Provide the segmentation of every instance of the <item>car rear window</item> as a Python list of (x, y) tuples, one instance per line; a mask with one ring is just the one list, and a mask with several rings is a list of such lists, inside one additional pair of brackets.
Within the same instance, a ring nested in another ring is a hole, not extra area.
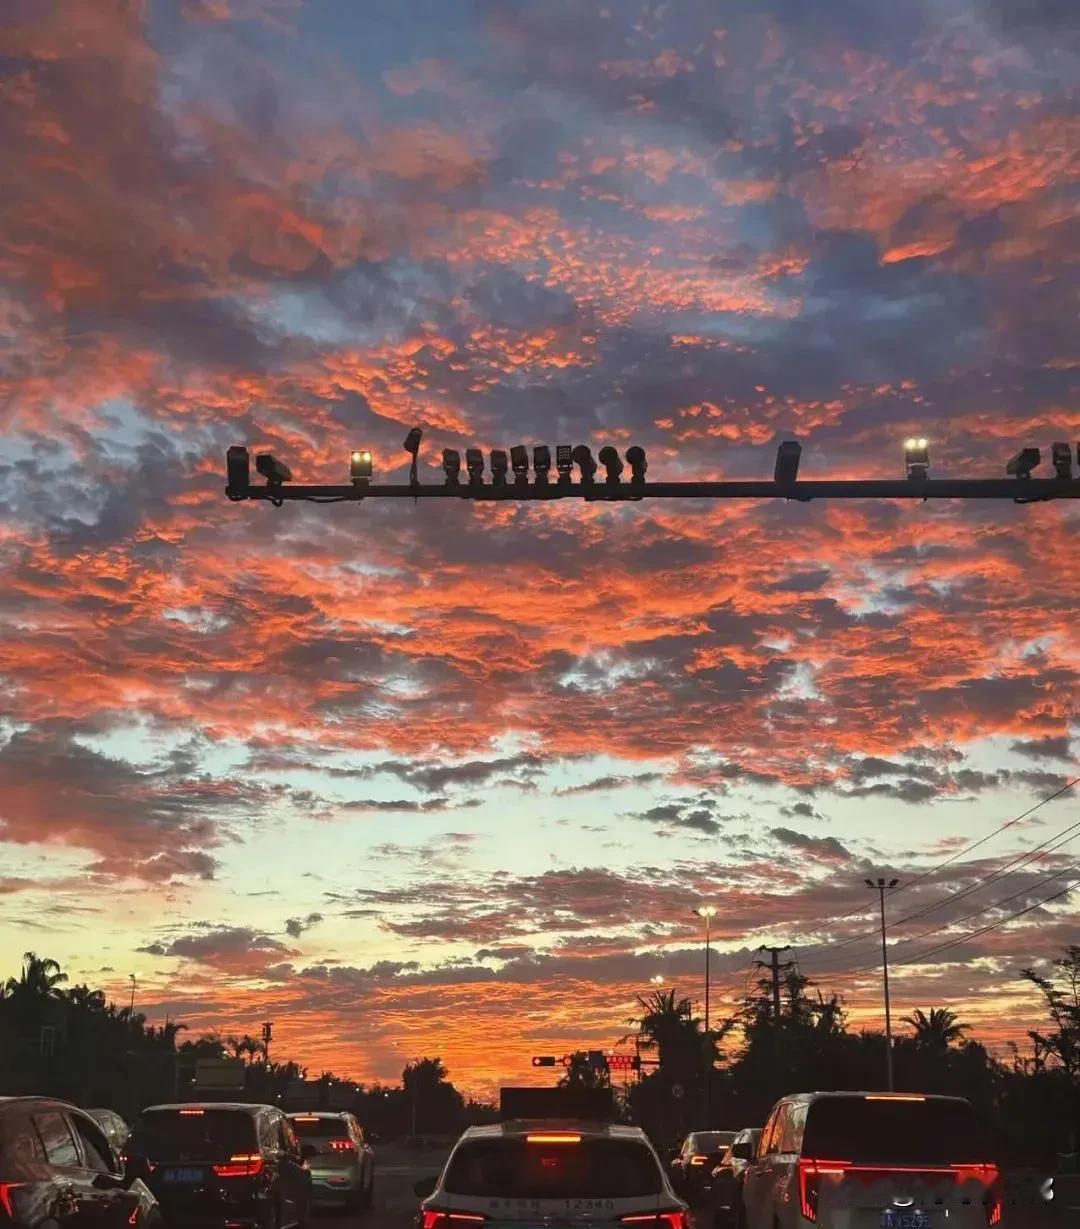
[(944, 1165), (987, 1161), (988, 1157), (982, 1134), (970, 1105), (961, 1101), (871, 1100), (861, 1097), (823, 1099), (810, 1104), (802, 1149), (804, 1156), (863, 1163)]
[(136, 1122), (127, 1151), (133, 1155), (152, 1160), (185, 1160), (213, 1162), (240, 1153), (251, 1153), (259, 1150), (254, 1118), (250, 1114), (239, 1111), (205, 1109), (201, 1113), (189, 1111), (158, 1111), (143, 1114)]
[(694, 1135), (694, 1148), (702, 1152), (712, 1152), (724, 1149), (731, 1143), (735, 1136), (735, 1132), (704, 1132)]
[(645, 1145), (626, 1140), (586, 1139), (570, 1144), (537, 1144), (516, 1137), (465, 1142), (454, 1152), (443, 1184), (447, 1193), (456, 1195), (522, 1199), (602, 1198), (627, 1198), (656, 1195), (662, 1192), (662, 1178), (655, 1157)]
[(324, 1118), (309, 1118), (299, 1117), (290, 1119), (296, 1134), (304, 1139), (319, 1138), (349, 1138), (349, 1133), (347, 1125), (342, 1119)]

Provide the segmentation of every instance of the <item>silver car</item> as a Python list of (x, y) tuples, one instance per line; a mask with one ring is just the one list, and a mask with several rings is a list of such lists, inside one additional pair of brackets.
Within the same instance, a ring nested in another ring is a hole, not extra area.
[(310, 1168), (312, 1200), (314, 1206), (338, 1206), (358, 1210), (370, 1208), (374, 1192), (374, 1153), (365, 1140), (362, 1128), (354, 1116), (347, 1112), (306, 1112), (290, 1114), (289, 1120), (300, 1140), (303, 1154)]

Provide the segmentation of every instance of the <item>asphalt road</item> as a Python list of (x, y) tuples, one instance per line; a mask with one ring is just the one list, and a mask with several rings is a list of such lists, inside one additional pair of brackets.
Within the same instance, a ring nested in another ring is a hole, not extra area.
[(412, 1229), (420, 1201), (413, 1191), (413, 1185), (419, 1178), (437, 1174), (441, 1169), (447, 1154), (446, 1150), (432, 1151), (407, 1150), (390, 1146), (383, 1146), (376, 1149), (376, 1191), (372, 1209), (361, 1213), (345, 1214), (329, 1211), (318, 1211), (312, 1221), (312, 1229)]

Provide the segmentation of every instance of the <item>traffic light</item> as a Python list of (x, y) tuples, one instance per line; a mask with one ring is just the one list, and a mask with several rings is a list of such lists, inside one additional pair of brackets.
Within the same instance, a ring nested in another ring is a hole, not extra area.
[(556, 1065), (556, 1058), (553, 1056), (533, 1056), (531, 1061), (533, 1067), (552, 1067)]

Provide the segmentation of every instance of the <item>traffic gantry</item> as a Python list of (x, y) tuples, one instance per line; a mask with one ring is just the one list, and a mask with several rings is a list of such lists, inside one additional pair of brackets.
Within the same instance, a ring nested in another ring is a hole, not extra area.
[[(613, 445), (604, 445), (598, 452), (606, 477), (597, 481), (598, 464), (589, 445), (558, 444), (554, 451), (555, 482), (551, 482), (552, 451), (548, 445), (533, 446), (531, 479), (529, 451), (525, 444), (491, 449), (487, 456), (478, 446), (464, 449), (467, 482), (461, 480), (461, 451), (449, 447), (442, 451), (443, 484), (420, 483), (417, 468), (423, 430), (413, 427), (403, 445), (410, 458), (409, 483), (375, 484), (373, 452), (362, 448), (350, 452), (349, 485), (302, 485), (293, 483), (291, 468), (269, 453), (256, 454), (255, 469), (266, 485), (252, 485), (249, 451), (243, 446), (230, 446), (226, 456), (227, 484), (224, 492), (231, 501), (266, 500), (279, 507), (286, 501), (353, 502), (374, 498), (448, 498), (485, 501), (548, 501), (572, 497), (601, 502), (636, 502), (646, 498), (737, 499), (781, 499), (804, 502), (816, 499), (997, 499), (1025, 503), (1080, 498), (1080, 477), (1074, 476), (1071, 445), (1060, 440), (1052, 445), (1053, 477), (1033, 478), (1043, 456), (1039, 447), (1023, 447), (1006, 463), (1006, 478), (930, 478), (930, 441), (917, 435), (904, 442), (904, 479), (799, 479), (802, 448), (797, 440), (783, 440), (778, 446), (772, 480), (648, 481), (646, 452), (639, 444), (627, 448), (624, 460)], [(1080, 465), (1080, 444), (1076, 445), (1077, 461)]]

